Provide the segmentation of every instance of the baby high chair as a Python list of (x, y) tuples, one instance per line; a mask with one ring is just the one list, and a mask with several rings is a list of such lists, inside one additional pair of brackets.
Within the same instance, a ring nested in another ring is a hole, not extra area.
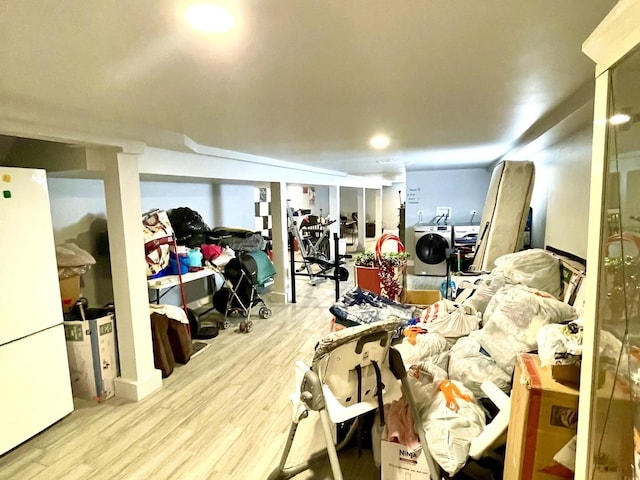
[[(268, 480), (288, 479), (309, 468), (312, 464), (328, 455), (334, 479), (342, 480), (342, 472), (336, 453), (350, 441), (357, 428), (358, 416), (378, 408), (382, 412), (383, 404), (399, 398), (403, 392), (411, 410), (414, 419), (420, 419), (399, 352), (390, 347), (392, 334), (399, 324), (396, 320), (390, 319), (345, 329), (329, 334), (319, 342), (310, 367), (299, 360), (296, 364), (296, 380), (299, 390), (290, 396), (293, 409), (292, 423), (279, 466), (269, 475)], [(308, 416), (309, 410), (318, 411), (327, 448), (313, 454), (308, 460), (294, 466), (286, 467), (286, 463), (300, 421)], [(433, 480), (439, 479), (439, 470), (428, 450), (421, 422), (414, 422)], [(341, 423), (351, 419), (355, 419), (345, 439), (338, 445), (334, 444), (331, 423)]]

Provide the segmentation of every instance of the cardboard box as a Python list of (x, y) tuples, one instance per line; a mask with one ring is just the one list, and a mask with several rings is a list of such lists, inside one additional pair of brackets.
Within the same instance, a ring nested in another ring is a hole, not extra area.
[(428, 465), (422, 451), (411, 452), (403, 445), (382, 440), (381, 443), (381, 480), (428, 480), (431, 478)]
[(413, 305), (417, 307), (423, 308), (437, 302), (437, 301), (441, 300), (441, 294), (439, 290), (405, 290), (403, 303), (410, 305)]
[(551, 365), (551, 374), (553, 379), (558, 382), (564, 384), (569, 384), (579, 389), (580, 377), (580, 364), (572, 364), (570, 365)]
[(571, 439), (577, 432), (578, 389), (560, 384), (553, 379), (549, 368), (541, 368), (538, 355), (523, 354), (518, 357), (511, 396), (511, 407), (505, 458), (504, 478), (512, 480), (553, 480), (571, 478), (570, 471), (552, 459)]
[[(552, 459), (576, 434), (579, 391), (577, 385), (563, 385), (552, 378), (552, 367), (541, 368), (538, 355), (523, 354), (518, 357), (511, 396), (511, 409), (505, 457), (504, 479), (512, 480), (553, 480), (573, 478), (570, 471)], [(614, 478), (621, 478), (625, 468), (633, 463), (633, 427), (634, 409), (627, 388), (615, 381), (615, 373), (608, 372), (596, 394), (594, 436), (596, 443), (595, 456), (601, 464), (600, 471), (610, 472)]]
[(62, 306), (64, 312), (67, 312), (71, 310), (80, 296), (80, 275), (75, 275), (59, 280)]
[[(117, 356), (114, 318), (112, 314), (100, 315), (95, 318), (82, 321), (64, 321), (64, 327), (71, 379), (73, 397), (94, 400), (101, 402), (115, 395), (115, 379), (118, 375), (118, 360)], [(87, 312), (87, 317), (92, 317), (91, 308)]]

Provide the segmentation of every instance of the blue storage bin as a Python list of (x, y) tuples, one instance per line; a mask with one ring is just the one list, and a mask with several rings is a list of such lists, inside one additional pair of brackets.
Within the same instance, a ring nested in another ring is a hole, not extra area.
[[(187, 273), (189, 270), (189, 257), (186, 255), (178, 255), (180, 267), (180, 273), (183, 274)], [(176, 264), (176, 258), (174, 253), (171, 253), (169, 260), (169, 274), (176, 275), (179, 273), (178, 268)]]

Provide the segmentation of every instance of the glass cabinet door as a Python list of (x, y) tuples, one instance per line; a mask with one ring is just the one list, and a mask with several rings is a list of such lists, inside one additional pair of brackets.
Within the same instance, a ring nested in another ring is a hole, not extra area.
[(589, 479), (608, 479), (640, 480), (640, 207), (640, 50), (636, 49), (608, 71), (608, 100), (606, 135), (603, 205), (601, 228), (600, 265), (594, 271), (599, 272), (595, 326), (598, 333), (592, 382), (596, 383), (591, 401), (591, 427)]

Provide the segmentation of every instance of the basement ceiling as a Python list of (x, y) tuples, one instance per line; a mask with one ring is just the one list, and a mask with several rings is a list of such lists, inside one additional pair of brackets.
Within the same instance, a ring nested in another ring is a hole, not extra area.
[[(540, 123), (578, 91), (587, 92), (577, 107), (588, 101), (595, 66), (581, 51), (581, 44), (615, 4), (614, 0), (246, 0), (216, 2), (234, 13), (237, 28), (226, 34), (207, 34), (193, 30), (184, 22), (185, 1), (152, 0), (88, 2), (84, 0), (9, 0), (0, 3), (0, 119), (56, 131), (144, 141), (153, 146), (184, 149), (186, 142), (350, 173), (397, 179), (412, 170), (488, 166), (527, 141)], [(385, 151), (373, 151), (367, 143), (370, 136), (383, 131), (391, 143)]]

